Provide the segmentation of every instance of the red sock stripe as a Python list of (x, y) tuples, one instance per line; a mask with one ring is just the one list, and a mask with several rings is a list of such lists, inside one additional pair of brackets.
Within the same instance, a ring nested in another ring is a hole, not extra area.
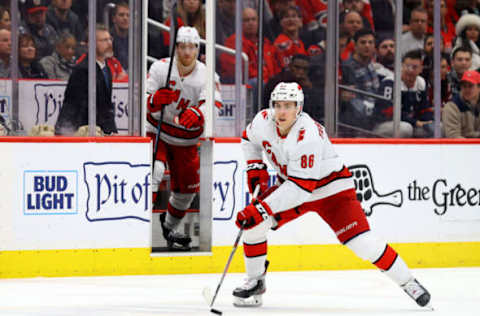
[(252, 257), (256, 257), (264, 255), (268, 254), (267, 253), (267, 243), (266, 241), (261, 243), (255, 244), (250, 244), (244, 243), (244, 250), (245, 256), (250, 258)]
[(185, 216), (186, 212), (186, 211), (179, 210), (175, 208), (169, 203), (168, 204), (167, 209), (168, 213), (169, 213), (173, 216), (177, 218), (181, 219)]
[(387, 245), (383, 253), (373, 264), (377, 266), (379, 269), (384, 270), (389, 270), (395, 261), (398, 255), (395, 250), (388, 245)]

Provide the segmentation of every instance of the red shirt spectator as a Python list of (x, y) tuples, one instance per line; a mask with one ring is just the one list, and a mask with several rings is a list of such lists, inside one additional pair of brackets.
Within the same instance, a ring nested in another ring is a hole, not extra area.
[(327, 0), (296, 0), (296, 5), (300, 8), (303, 19), (303, 24), (310, 30), (315, 29), (320, 26), (325, 27), (327, 26)]
[[(256, 10), (247, 7), (243, 12), (243, 27), (242, 50), (249, 58), (249, 79), (258, 77), (258, 37), (257, 33), (258, 29), (258, 16)], [(275, 56), (275, 50), (273, 46), (267, 38), (264, 38), (263, 57), (263, 80), (266, 82), (281, 70), (279, 67), (277, 59)], [(228, 81), (234, 79), (234, 74), (235, 56), (223, 53), (220, 59), (221, 71), (220, 71), (222, 79)], [(235, 42), (236, 36), (234, 34), (226, 39), (225, 46), (235, 49)]]
[(299, 37), (299, 32), (303, 25), (301, 19), (300, 14), (295, 7), (288, 7), (282, 14), (280, 18), (280, 22), (282, 29), (282, 33), (275, 39), (274, 43), (276, 54), (279, 59), (280, 65), (282, 69), (289, 64), (290, 60), (293, 55), (300, 54), (307, 55), (307, 53), (303, 43)]

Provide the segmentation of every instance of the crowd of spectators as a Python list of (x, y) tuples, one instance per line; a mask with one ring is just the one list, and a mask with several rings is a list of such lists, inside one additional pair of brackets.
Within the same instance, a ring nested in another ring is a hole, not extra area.
[[(340, 65), (338, 71), (340, 84), (338, 118), (341, 126), (345, 127), (345, 134), (340, 131), (339, 136), (380, 136), (393, 137), (393, 103), (395, 44), (395, 1), (385, 0), (340, 0), (339, 4), (341, 11), (339, 18), (340, 29), (338, 42)], [(298, 80), (305, 91), (305, 106), (316, 120), (323, 121), (326, 22), (327, 10), (326, 1), (314, 0), (264, 0), (263, 77), (261, 81), (264, 85), (264, 103), (258, 106), (266, 108), (269, 88), (279, 80)], [(434, 133), (433, 114), (433, 78), (434, 74), (433, 49), (433, 0), (405, 0), (400, 51), (402, 63), (401, 74), (401, 112), (400, 137), (432, 137)], [(441, 34), (441, 101), (442, 107), (460, 93), (464, 83), (463, 76), (469, 70), (477, 70), (480, 66), (480, 1), (440, 0)], [(249, 59), (249, 75), (246, 79), (253, 92), (256, 102), (258, 75), (258, 1), (243, 1), (242, 22), (242, 49)], [(218, 0), (216, 11), (216, 43), (235, 49), (235, 0)], [(178, 5), (178, 23), (196, 27), (204, 38), (205, 11), (201, 0), (179, 0)], [(217, 53), (217, 70), (223, 83), (232, 83), (234, 79), (234, 57), (226, 53)], [(165, 0), (157, 9), (155, 19), (169, 23), (171, 1)], [(450, 135), (447, 125), (442, 124), (442, 134)], [(164, 45), (168, 45), (169, 33), (163, 32)], [(475, 126), (480, 125), (478, 116), (474, 110)]]
[[(20, 17), (18, 30), (12, 35), (18, 36), (18, 78), (68, 80), (75, 66), (83, 60), (88, 50), (88, 1), (72, 0), (24, 0), (19, 2)], [(103, 23), (103, 13), (107, 3), (112, 2), (116, 5), (109, 15), (110, 33), (114, 41), (114, 55), (107, 62), (112, 74), (114, 81), (127, 81), (128, 57), (128, 38), (129, 14), (128, 0), (99, 0), (97, 4), (97, 22)], [(11, 76), (11, 28), (10, 1), (0, 1), (0, 78), (7, 78)]]

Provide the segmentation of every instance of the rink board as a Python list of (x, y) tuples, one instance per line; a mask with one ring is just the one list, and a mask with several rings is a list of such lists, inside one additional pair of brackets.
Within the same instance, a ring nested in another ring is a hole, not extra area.
[[(151, 148), (147, 138), (121, 138), (76, 139), (44, 139), (42, 143), (26, 138), (0, 142), (2, 157), (0, 180), (3, 184), (0, 205), (0, 277), (110, 275), (172, 273), (213, 273), (222, 271), (237, 231), (233, 221), (235, 213), (251, 199), (246, 190), (245, 166), (238, 139), (218, 139), (215, 145), (213, 193), (213, 246), (211, 255), (190, 255), (163, 257), (150, 257), (151, 207), (145, 194), (149, 194)], [(480, 185), (478, 179), (478, 158), (480, 154), (480, 141), (411, 142), (344, 140), (336, 142), (335, 147), (362, 187), (363, 207), (374, 230), (394, 246), (411, 267), (441, 267), (480, 266)], [(331, 269), (355, 269), (372, 268), (371, 264), (355, 257), (349, 249), (340, 245), (326, 224), (315, 214), (307, 214), (278, 231), (269, 233), (269, 257), (272, 271)], [(239, 249), (230, 271), (243, 271), (243, 260)]]

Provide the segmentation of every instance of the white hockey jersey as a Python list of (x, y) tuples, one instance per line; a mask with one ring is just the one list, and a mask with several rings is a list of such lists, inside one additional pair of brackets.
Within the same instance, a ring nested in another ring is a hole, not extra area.
[(264, 200), (274, 213), (292, 208), (307, 202), (315, 201), (354, 187), (352, 175), (335, 151), (322, 125), (316, 122), (307, 113), (301, 113), (286, 137), (281, 137), (273, 118), (274, 113), (272, 108), (259, 112), (243, 133), (242, 148), (247, 162), (262, 160), (262, 151), (277, 172), (277, 178), (282, 185)]
[[(180, 77), (175, 58), (172, 67), (169, 87), (176, 92), (176, 100), (165, 107), (162, 121), (160, 138), (167, 143), (180, 146), (187, 146), (196, 144), (203, 131), (203, 127), (193, 127), (188, 129), (181, 125), (176, 123), (174, 119), (185, 109), (189, 107), (196, 106), (203, 114), (205, 113), (206, 87), (207, 73), (205, 64), (199, 61), (197, 61), (195, 66), (191, 73), (184, 77)], [(146, 87), (147, 95), (153, 94), (159, 89), (165, 87), (169, 66), (170, 58), (164, 58), (152, 64), (147, 81)], [(156, 133), (160, 112), (153, 113), (147, 112), (147, 124), (146, 131)], [(222, 101), (219, 89), (219, 78), (217, 73), (215, 77), (216, 82), (215, 99), (215, 112), (222, 106)]]

